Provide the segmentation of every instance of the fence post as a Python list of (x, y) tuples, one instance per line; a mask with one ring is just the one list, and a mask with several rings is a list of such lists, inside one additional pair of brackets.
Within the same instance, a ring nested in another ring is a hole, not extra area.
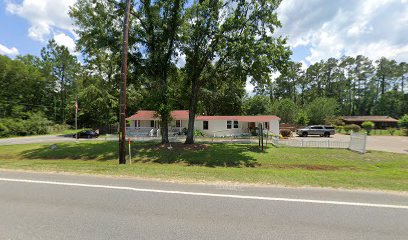
[(364, 140), (363, 153), (366, 153), (366, 149), (367, 139), (367, 135), (365, 134), (363, 138)]
[(329, 149), (330, 147), (330, 140), (328, 138), (328, 142), (327, 145)]
[(303, 141), (303, 139), (301, 139), (301, 147), (303, 147), (304, 146)]

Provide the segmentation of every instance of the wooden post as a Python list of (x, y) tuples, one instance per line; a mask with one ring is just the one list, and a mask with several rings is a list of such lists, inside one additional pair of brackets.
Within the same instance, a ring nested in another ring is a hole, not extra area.
[(126, 164), (125, 148), (126, 140), (126, 85), (128, 66), (127, 68), (128, 56), (128, 46), (129, 24), (129, 19), (131, 2), (130, 0), (126, 0), (126, 9), (124, 18), (123, 29), (123, 35), (122, 54), (121, 71), (120, 106), (120, 120), (119, 127), (120, 125), (119, 144), (119, 164)]
[(261, 145), (260, 140), (261, 142), (260, 128), (260, 124), (258, 124), (258, 144), (259, 148)]
[(264, 147), (263, 134), (263, 127), (261, 122), (260, 126), (261, 132), (261, 137), (262, 149), (262, 153), (264, 151)]

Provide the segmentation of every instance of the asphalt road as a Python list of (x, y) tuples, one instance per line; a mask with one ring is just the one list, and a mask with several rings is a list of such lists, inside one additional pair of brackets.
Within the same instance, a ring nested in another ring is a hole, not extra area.
[[(70, 142), (75, 142), (76, 139), (71, 136), (73, 135), (42, 135), (38, 136), (17, 137), (11, 138), (0, 138), (0, 145), (8, 145), (21, 144), (42, 143), (49, 143)], [(92, 139), (88, 139), (82, 138), (78, 140), (80, 141), (84, 141), (105, 140), (117, 140), (117, 137), (116, 139), (113, 135), (108, 137), (102, 136), (100, 138)]]
[(0, 239), (163, 239), (343, 239), (408, 239), (408, 194), (399, 194), (304, 188), (298, 189), (288, 188), (241, 186), (220, 184), (212, 185), (179, 184), (129, 179), (57, 174), (43, 174), (0, 171)]

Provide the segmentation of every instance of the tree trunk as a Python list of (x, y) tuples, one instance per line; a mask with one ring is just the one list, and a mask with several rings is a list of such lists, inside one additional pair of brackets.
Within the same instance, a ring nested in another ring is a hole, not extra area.
[(385, 76), (383, 76), (381, 80), (381, 94), (382, 96), (385, 92)]
[(189, 107), (189, 119), (188, 126), (187, 135), (186, 139), (185, 144), (194, 144), (194, 129), (196, 110), (197, 106), (198, 92), (198, 87), (197, 80), (193, 80), (192, 83), (192, 90)]
[(166, 144), (169, 143), (168, 132), (168, 128), (170, 117), (170, 111), (166, 110), (168, 109), (168, 97), (167, 90), (165, 86), (166, 85), (162, 85), (162, 91), (164, 92), (162, 97), (161, 104), (166, 107), (159, 112), (159, 113), (161, 117), (161, 132), (160, 130), (162, 140), (161, 142), (162, 144)]
[(168, 132), (168, 116), (163, 117), (162, 115), (161, 130), (161, 138), (162, 138), (161, 142), (162, 144), (166, 144), (169, 143)]

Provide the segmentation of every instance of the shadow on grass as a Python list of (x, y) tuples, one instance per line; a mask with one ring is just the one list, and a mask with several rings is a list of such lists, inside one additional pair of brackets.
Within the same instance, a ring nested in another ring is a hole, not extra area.
[[(132, 161), (143, 163), (175, 164), (179, 163), (182, 164), (213, 167), (221, 166), (226, 167), (254, 167), (259, 166), (256, 159), (252, 153), (260, 152), (259, 148), (253, 145), (241, 144), (224, 144), (220, 143), (187, 145), (180, 143), (176, 143), (169, 145), (161, 145), (157, 143), (134, 143), (132, 147)], [(91, 143), (64, 143), (54, 144), (55, 148), (50, 147), (53, 145), (42, 146), (35, 149), (26, 150), (20, 153), (21, 157), (27, 159), (40, 160), (95, 160), (100, 161), (117, 160), (118, 156), (118, 142), (93, 142)]]
[(132, 154), (134, 155), (135, 161), (144, 162), (152, 162), (164, 164), (183, 163), (190, 165), (194, 165), (212, 167), (222, 166), (225, 167), (237, 167), (241, 166), (250, 167), (255, 167), (259, 165), (254, 157), (248, 155), (249, 152), (260, 152), (258, 148), (250, 145), (236, 144), (225, 144), (219, 143), (186, 145), (179, 143), (177, 144), (167, 145), (133, 146)]
[[(27, 159), (60, 160), (58, 159), (73, 160), (98, 160), (103, 161), (112, 160), (116, 160), (118, 155), (117, 150), (118, 143), (114, 142), (100, 142), (96, 143), (61, 143), (45, 146), (38, 148), (30, 150), (22, 151), (21, 156)], [(57, 146), (54, 149), (50, 146)]]

